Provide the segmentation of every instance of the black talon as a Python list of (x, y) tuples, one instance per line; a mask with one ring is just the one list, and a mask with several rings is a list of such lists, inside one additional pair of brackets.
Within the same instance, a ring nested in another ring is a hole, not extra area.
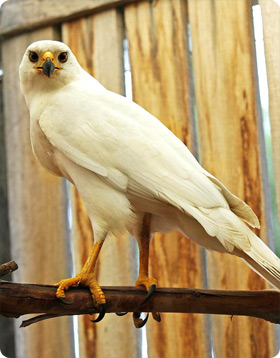
[(115, 312), (116, 315), (122, 317), (120, 316), (124, 316), (129, 312)]
[(71, 305), (75, 302), (71, 301), (68, 301), (61, 297), (57, 297), (59, 301), (60, 299), (61, 303), (62, 303), (66, 305)]
[(156, 285), (154, 284), (152, 285), (151, 285), (147, 294), (143, 301), (140, 305), (140, 306), (146, 303), (154, 293), (156, 288)]
[(100, 311), (99, 315), (95, 320), (91, 320), (91, 322), (95, 323), (99, 322), (104, 318), (106, 311), (106, 303), (101, 304), (99, 305), (100, 309)]
[(133, 315), (134, 324), (136, 328), (140, 328), (144, 327), (147, 322), (149, 317), (149, 313), (147, 313), (147, 315), (143, 321), (140, 317), (140, 314), (142, 313), (136, 312), (134, 312)]
[(153, 319), (157, 321), (157, 322), (161, 322), (161, 316), (159, 312), (152, 312)]

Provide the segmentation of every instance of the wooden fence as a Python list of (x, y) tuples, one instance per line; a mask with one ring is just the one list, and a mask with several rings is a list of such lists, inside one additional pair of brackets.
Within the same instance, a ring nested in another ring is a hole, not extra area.
[[(243, 199), (254, 209), (261, 222), (260, 237), (273, 246), (280, 239), (276, 237), (277, 217), (272, 215), (272, 204), (275, 198), (270, 195), (267, 166), (269, 160), (273, 161), (277, 204), (280, 209), (280, 47), (280, 13), (278, 5), (273, 0), (260, 0), (264, 30), (264, 40), (269, 92), (269, 109), (272, 138), (273, 159), (266, 157), (258, 86), (252, 14), (252, 2), (247, 0), (60, 0), (10, 0), (2, 6), (1, 21), (2, 36), (3, 102), (4, 114), (1, 118), (1, 152), (1, 247), (11, 247), (10, 255), (20, 266), (13, 276), (16, 282), (53, 283), (72, 274), (80, 269), (92, 244), (92, 231), (82, 202), (77, 192), (62, 179), (55, 178), (37, 164), (31, 150), (29, 136), (29, 116), (19, 88), (18, 67), (26, 47), (35, 40), (48, 39), (60, 40), (69, 45), (83, 67), (109, 89), (124, 94), (125, 90), (123, 57), (124, 39), (127, 39), (132, 77), (133, 100), (156, 116), (180, 138), (200, 160), (203, 166), (222, 181), (234, 193)], [(150, 320), (147, 325), (148, 357), (153, 358), (213, 357), (224, 358), (274, 357), (277, 352), (277, 332), (275, 326), (265, 321), (247, 317), (233, 317), (186, 314), (163, 314), (161, 323)], [(88, 317), (54, 319), (20, 330), (18, 320), (14, 326), (16, 356), (22, 358), (117, 357), (124, 358), (145, 357), (145, 333), (135, 329), (130, 316), (120, 317), (108, 314), (100, 324), (92, 324)], [(266, 289), (268, 285), (237, 258), (205, 251), (177, 233), (156, 235), (151, 248), (151, 272), (158, 280), (160, 286), (177, 287), (207, 287), (221, 289)], [(136, 277), (137, 253), (134, 241), (127, 236), (115, 241), (106, 242), (99, 259), (98, 276), (100, 285), (132, 285)], [(71, 198), (72, 227), (69, 226), (69, 202)], [(5, 349), (12, 351), (12, 347), (8, 345)]]

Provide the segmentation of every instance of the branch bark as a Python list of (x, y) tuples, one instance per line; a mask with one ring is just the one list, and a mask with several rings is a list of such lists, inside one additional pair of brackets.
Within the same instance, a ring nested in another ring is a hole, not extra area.
[(18, 269), (18, 266), (15, 261), (10, 261), (6, 263), (0, 265), (0, 277), (4, 276)]
[[(272, 290), (254, 291), (233, 291), (211, 290), (179, 288), (158, 288), (155, 293), (148, 302), (141, 307), (141, 311), (146, 312), (169, 312), (213, 314), (228, 315), (232, 316), (236, 315), (256, 317), (275, 323), (280, 323), (280, 292)], [(55, 315), (69, 315), (92, 314), (99, 312), (92, 304), (92, 298), (88, 289), (82, 288), (70, 288), (66, 295), (66, 300), (74, 303), (70, 305), (66, 305), (57, 300), (55, 294), (56, 288), (48, 285), (22, 284), (9, 282), (0, 280), (0, 296), (1, 304), (0, 313), (3, 315), (16, 318), (26, 314), (35, 313), (43, 313), (47, 314), (47, 318), (55, 317)], [(144, 289), (132, 287), (102, 287), (107, 300), (107, 312), (137, 312), (142, 301), (146, 294)]]

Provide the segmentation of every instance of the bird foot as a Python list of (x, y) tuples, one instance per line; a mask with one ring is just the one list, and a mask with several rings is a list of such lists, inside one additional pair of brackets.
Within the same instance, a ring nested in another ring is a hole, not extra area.
[(106, 303), (105, 296), (99, 285), (97, 284), (94, 273), (81, 272), (72, 278), (64, 279), (53, 285), (58, 287), (56, 292), (56, 296), (63, 304), (70, 304), (74, 303), (69, 301), (65, 300), (66, 294), (65, 296), (65, 291), (69, 289), (69, 287), (75, 287), (79, 286), (89, 287), (92, 295), (94, 306), (99, 308), (100, 313), (97, 319), (91, 322), (99, 322), (105, 316), (106, 310)]
[[(146, 276), (142, 276), (140, 275), (135, 283), (135, 286), (144, 286), (148, 292), (146, 296), (142, 302), (141, 301), (140, 307), (146, 303), (154, 293), (156, 289), (157, 285), (157, 281), (153, 278), (150, 278)], [(141, 328), (147, 323), (149, 315), (147, 312), (147, 316), (143, 319), (139, 316), (142, 314), (138, 312), (134, 312), (133, 314), (133, 318), (134, 324), (136, 328)], [(160, 323), (161, 319), (160, 313), (156, 312), (152, 312), (153, 319)]]
[(148, 292), (146, 296), (142, 302), (141, 305), (145, 304), (150, 298), (154, 293), (157, 285), (157, 281), (153, 278), (150, 278), (146, 276), (139, 276), (136, 282), (135, 281), (135, 286), (144, 286)]
[(144, 286), (148, 292), (150, 288), (153, 285), (157, 286), (157, 280), (153, 279), (155, 278), (150, 278), (146, 276), (143, 276), (139, 275), (139, 276), (136, 282), (135, 281), (135, 286)]

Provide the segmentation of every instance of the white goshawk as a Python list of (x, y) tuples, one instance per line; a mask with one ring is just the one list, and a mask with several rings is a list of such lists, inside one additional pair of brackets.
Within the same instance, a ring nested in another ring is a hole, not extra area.
[(175, 229), (181, 232), (187, 237), (208, 249), (240, 256), (256, 271), (273, 285), (280, 290), (280, 260), (249, 227), (259, 227), (259, 220), (248, 205), (234, 195), (217, 179), (203, 169), (183, 143), (155, 117), (135, 103), (122, 96), (107, 90), (96, 80), (82, 69), (70, 49), (63, 43), (55, 41), (38, 41), (28, 47), (23, 57), (20, 67), (20, 77), (21, 89), (30, 112), (30, 126), (32, 147), (35, 155), (40, 164), (53, 174), (65, 177), (76, 186), (84, 202), (93, 227), (95, 240), (93, 249), (81, 272), (73, 278), (63, 280), (58, 284), (57, 297), (63, 299), (67, 288), (80, 284), (90, 288), (95, 303), (101, 307), (104, 315), (105, 297), (96, 280), (94, 269), (102, 244), (108, 235), (116, 235), (127, 230), (136, 237), (140, 251), (140, 269), (136, 285), (143, 285), (151, 293), (155, 287), (156, 280), (148, 276), (148, 265), (150, 234), (157, 232), (167, 232)]

